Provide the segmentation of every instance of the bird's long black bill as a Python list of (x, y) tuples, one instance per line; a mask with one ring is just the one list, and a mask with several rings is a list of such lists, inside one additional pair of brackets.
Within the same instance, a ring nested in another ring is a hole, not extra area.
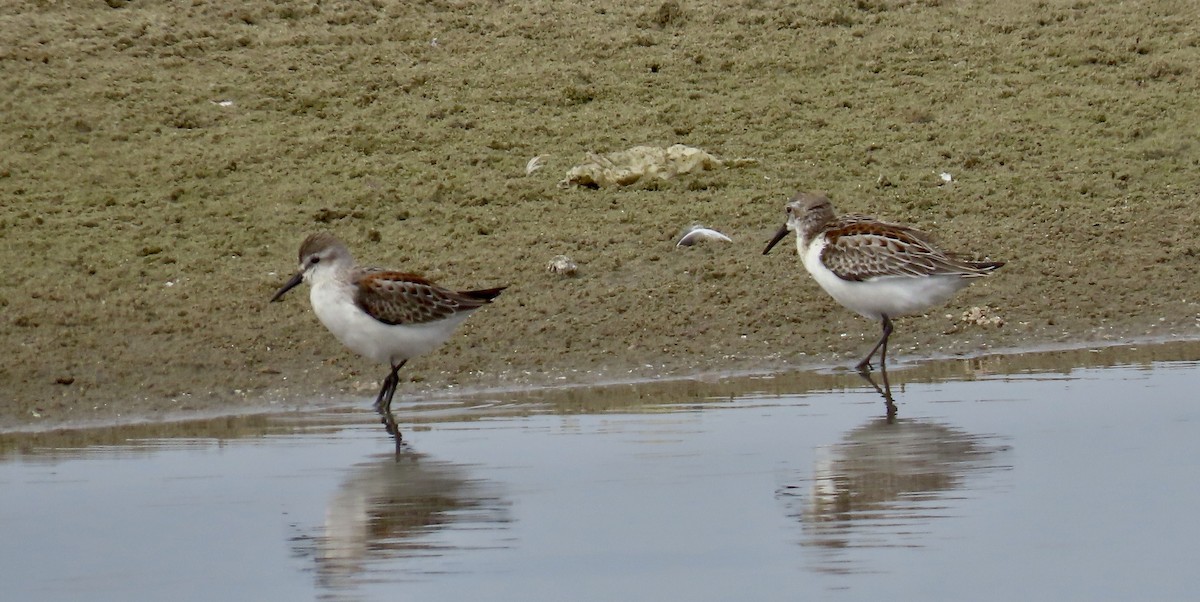
[(763, 251), (763, 255), (765, 255), (788, 234), (789, 230), (785, 223), (778, 231), (771, 240)]
[(299, 285), (303, 280), (303, 272), (298, 272), (277, 291), (270, 300), (270, 302), (276, 302), (291, 289)]

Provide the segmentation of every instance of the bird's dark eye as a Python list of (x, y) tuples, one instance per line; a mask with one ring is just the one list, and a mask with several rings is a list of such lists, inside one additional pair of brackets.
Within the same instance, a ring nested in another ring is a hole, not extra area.
[(313, 256), (310, 260), (310, 264), (314, 265), (320, 262), (320, 257), (316, 256)]

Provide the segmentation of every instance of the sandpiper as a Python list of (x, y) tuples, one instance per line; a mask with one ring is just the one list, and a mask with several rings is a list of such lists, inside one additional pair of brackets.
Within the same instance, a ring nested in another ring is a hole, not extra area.
[(348, 248), (330, 233), (318, 233), (306, 237), (299, 250), (299, 271), (273, 295), (271, 302), (278, 301), (284, 294), (304, 281), (309, 282), (311, 304), (318, 318), (332, 334), (348, 348), (365, 357), (389, 365), (390, 372), (384, 381), (375, 402), (375, 408), (381, 415), (388, 432), (395, 436), (399, 446), (400, 434), (391, 412), (391, 402), (399, 382), (398, 371), (409, 359), (428, 352), (448, 339), (456, 328), (474, 311), (498, 296), (505, 287), (457, 292), (439, 286), (419, 275), (370, 267), (357, 266)]
[(893, 329), (892, 318), (921, 312), (946, 301), (975, 278), (984, 276), (1003, 266), (1004, 262), (978, 262), (938, 249), (926, 234), (908, 226), (884, 222), (857, 213), (837, 216), (828, 197), (813, 193), (798, 193), (786, 205), (787, 220), (764, 249), (764, 256), (790, 231), (796, 232), (797, 249), (807, 270), (822, 288), (843, 306), (867, 318), (882, 322), (882, 337), (856, 367), (863, 374), (871, 369), (870, 359), (880, 350), (880, 365), (886, 376), (887, 341)]

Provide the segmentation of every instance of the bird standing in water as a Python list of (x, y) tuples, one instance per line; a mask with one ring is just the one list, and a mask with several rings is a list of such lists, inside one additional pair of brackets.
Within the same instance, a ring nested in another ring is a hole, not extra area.
[(399, 445), (401, 436), (391, 411), (392, 399), (399, 382), (398, 371), (410, 359), (428, 352), (447, 340), (458, 326), (472, 313), (498, 296), (505, 287), (456, 292), (439, 286), (419, 275), (376, 268), (357, 266), (348, 248), (329, 233), (317, 233), (306, 238), (299, 249), (299, 271), (273, 295), (271, 302), (277, 301), (291, 289), (306, 281), (310, 286), (310, 300), (317, 317), (334, 336), (353, 352), (391, 367), (375, 401), (375, 408), (381, 415), (386, 428)]
[(763, 250), (764, 256), (791, 231), (796, 233), (797, 248), (806, 269), (823, 289), (843, 306), (867, 318), (881, 322), (882, 336), (866, 356), (855, 366), (861, 373), (869, 373), (871, 359), (878, 350), (880, 367), (886, 377), (886, 356), (888, 339), (893, 330), (892, 318), (921, 312), (944, 302), (975, 279), (985, 276), (1003, 266), (1004, 262), (978, 262), (938, 249), (924, 233), (908, 226), (884, 222), (863, 215), (851, 214), (837, 216), (829, 199), (823, 195), (803, 192), (794, 196), (786, 205), (787, 220)]

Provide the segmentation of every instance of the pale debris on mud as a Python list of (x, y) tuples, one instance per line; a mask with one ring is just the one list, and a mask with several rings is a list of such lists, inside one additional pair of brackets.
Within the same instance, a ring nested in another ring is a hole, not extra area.
[(559, 187), (579, 186), (593, 188), (631, 185), (645, 178), (669, 179), (682, 175), (718, 169), (724, 165), (720, 159), (698, 148), (677, 144), (666, 148), (650, 146), (636, 146), (629, 149), (600, 155), (588, 153), (586, 161), (570, 169), (563, 180), (559, 182)]

